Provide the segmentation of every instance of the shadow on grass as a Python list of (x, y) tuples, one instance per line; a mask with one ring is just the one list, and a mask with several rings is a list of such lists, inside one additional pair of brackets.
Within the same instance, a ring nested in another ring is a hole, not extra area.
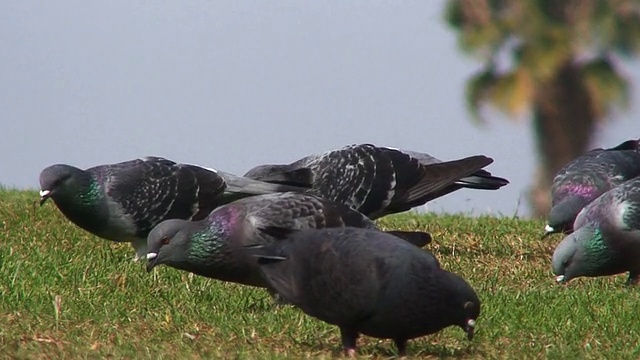
[[(443, 344), (433, 344), (417, 343), (413, 344), (410, 340), (407, 345), (406, 356), (409, 358), (432, 357), (458, 359), (465, 358), (481, 358), (486, 355), (473, 344), (469, 344), (463, 347), (448, 346)], [(357, 347), (357, 357), (388, 358), (398, 358), (397, 350), (391, 339), (379, 339), (367, 337), (368, 342)], [(304, 341), (300, 342), (296, 342), (296, 346), (308, 353), (330, 353), (331, 358), (345, 356), (338, 340), (329, 345), (324, 341), (320, 340), (316, 342)], [(359, 342), (364, 338), (360, 337)]]

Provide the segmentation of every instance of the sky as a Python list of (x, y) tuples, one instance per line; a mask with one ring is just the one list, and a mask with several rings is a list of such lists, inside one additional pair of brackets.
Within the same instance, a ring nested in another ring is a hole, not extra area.
[[(464, 83), (482, 64), (460, 52), (454, 32), (443, 20), (444, 1), (167, 1), (112, 1), (108, 2), (5, 0), (0, 13), (0, 121), (1, 185), (19, 188), (38, 188), (38, 173), (49, 164), (66, 163), (82, 168), (152, 155), (215, 168), (240, 175), (257, 164), (288, 163), (307, 155), (358, 143), (369, 143), (428, 153), (446, 161), (482, 153), (495, 159), (487, 170), (512, 182), (498, 191), (462, 190), (429, 203), (427, 210), (437, 212), (527, 216), (528, 210), (525, 193), (533, 178), (535, 151), (529, 121), (510, 122), (496, 115), (480, 126), (472, 122), (464, 101)], [(631, 108), (602, 129), (593, 146), (612, 146), (640, 134), (640, 91), (634, 91)], [(626, 63), (623, 70), (636, 85), (640, 84), (640, 62)]]

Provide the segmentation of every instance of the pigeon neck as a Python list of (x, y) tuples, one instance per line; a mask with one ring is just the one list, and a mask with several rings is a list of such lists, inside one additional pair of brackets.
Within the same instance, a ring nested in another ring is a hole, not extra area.
[(238, 217), (232, 209), (227, 209), (221, 208), (213, 213), (207, 218), (202, 220), (203, 228), (196, 230), (191, 234), (191, 244), (189, 254), (191, 259), (196, 262), (218, 262), (221, 257), (224, 257), (223, 253), (228, 246), (231, 239), (232, 233)]
[(600, 228), (596, 228), (591, 235), (583, 245), (584, 247), (584, 257), (583, 265), (588, 274), (595, 273), (595, 269), (602, 269), (607, 267), (611, 262), (611, 250), (605, 241), (602, 230)]
[(63, 185), (56, 189), (52, 197), (57, 202), (63, 202), (80, 206), (93, 205), (96, 199), (99, 199), (102, 195), (102, 189), (98, 183), (90, 173), (78, 169), (75, 173), (65, 181)]
[(103, 189), (90, 174), (83, 172), (71, 178), (62, 186), (58, 188), (52, 197), (56, 204), (64, 215), (84, 229), (91, 231), (97, 231), (100, 225), (104, 225), (103, 217), (109, 215), (106, 211), (106, 204), (102, 201), (104, 197)]

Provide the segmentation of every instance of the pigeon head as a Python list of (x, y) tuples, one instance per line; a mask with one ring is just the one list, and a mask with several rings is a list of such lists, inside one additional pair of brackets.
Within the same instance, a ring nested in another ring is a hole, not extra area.
[(190, 236), (189, 225), (194, 223), (186, 220), (176, 219), (170, 219), (162, 222), (153, 228), (147, 238), (147, 271), (149, 272), (156, 266), (164, 263), (177, 264), (187, 260), (190, 249)]
[(475, 332), (476, 322), (480, 314), (480, 310), (481, 302), (473, 288), (462, 278), (455, 274), (447, 272), (452, 292), (452, 297), (453, 301), (448, 302), (450, 310), (453, 315), (452, 324), (460, 327), (467, 335), (468, 340), (472, 340)]
[(611, 267), (612, 261), (607, 244), (604, 240), (601, 229), (590, 224), (586, 224), (562, 240), (555, 250), (552, 259), (552, 263), (553, 271), (556, 276), (556, 280), (560, 283), (566, 283), (574, 278), (583, 276), (588, 277), (592, 277), (611, 274), (607, 269)]
[(41, 189), (40, 192), (40, 203), (41, 207), (51, 196), (55, 199), (60, 196), (64, 196), (65, 193), (70, 193), (82, 185), (91, 176), (82, 170), (72, 166), (63, 164), (57, 164), (48, 167), (41, 171), (39, 179)]
[(569, 195), (560, 202), (553, 206), (549, 214), (544, 236), (545, 237), (551, 234), (565, 232), (563, 233), (568, 233), (572, 231), (573, 223), (576, 217), (583, 207), (589, 203), (589, 199), (586, 199), (580, 196), (573, 195)]

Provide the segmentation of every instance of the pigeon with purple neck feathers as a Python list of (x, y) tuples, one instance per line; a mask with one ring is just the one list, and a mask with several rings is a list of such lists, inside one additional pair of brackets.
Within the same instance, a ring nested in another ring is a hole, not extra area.
[(344, 352), (349, 356), (356, 356), (356, 340), (360, 334), (381, 338), (393, 339), (401, 356), (405, 356), (407, 340), (435, 333), (449, 326), (458, 326), (465, 331), (469, 340), (473, 337), (476, 321), (480, 313), (480, 300), (469, 284), (460, 277), (441, 268), (435, 257), (430, 253), (379, 231), (346, 227), (341, 229), (328, 229), (293, 231), (286, 229), (268, 229), (283, 239), (266, 246), (252, 246), (246, 250), (256, 255), (261, 270), (267, 280), (279, 295), (309, 315), (339, 327)]
[[(292, 192), (257, 196), (241, 199), (217, 208), (205, 218), (199, 221), (169, 220), (162, 222), (151, 231), (148, 237), (147, 271), (161, 264), (210, 278), (258, 287), (269, 287), (260, 273), (255, 257), (243, 250), (246, 245), (268, 244), (274, 241), (273, 236), (262, 229), (273, 227), (299, 229), (351, 226), (365, 228), (376, 228), (375, 223), (367, 217), (345, 205), (328, 201), (312, 195)], [(418, 246), (423, 246), (431, 240), (429, 234), (420, 232), (390, 231)]]
[(607, 149), (598, 148), (590, 151), (573, 160), (562, 168), (555, 176), (551, 187), (552, 205), (545, 228), (545, 236), (556, 233), (571, 233), (573, 229), (573, 224), (578, 214), (585, 206), (604, 193), (630, 179), (640, 175), (640, 140), (628, 140), (615, 147)]
[(552, 260), (552, 266), (558, 282), (567, 282), (576, 277), (592, 277), (618, 274), (628, 271), (629, 275), (627, 283), (631, 285), (639, 284), (640, 276), (640, 177), (636, 177), (608, 191), (583, 208), (574, 222), (574, 232), (565, 237), (555, 249)]
[(40, 174), (40, 205), (44, 204), (47, 199), (51, 198), (59, 209), (69, 220), (85, 230), (101, 238), (118, 242), (131, 242), (136, 252), (135, 261), (146, 254), (146, 238), (150, 230), (163, 220), (176, 218), (191, 220), (201, 219), (218, 206), (243, 197), (281, 191), (293, 191), (296, 187), (261, 182), (194, 165), (180, 164), (160, 157), (147, 157), (143, 159), (133, 160), (114, 164), (102, 165), (83, 170), (69, 165), (59, 164), (47, 167)]
[(375, 146), (370, 144), (348, 146), (320, 154), (308, 156), (287, 165), (260, 165), (248, 171), (244, 176), (257, 180), (274, 183), (291, 185), (309, 188), (309, 192), (326, 199), (348, 205), (373, 219), (408, 210), (461, 188), (488, 189), (497, 189), (509, 183), (506, 179), (494, 177), (482, 168), (492, 163), (492, 159), (485, 156), (474, 156), (458, 160), (444, 162), (425, 154)]

